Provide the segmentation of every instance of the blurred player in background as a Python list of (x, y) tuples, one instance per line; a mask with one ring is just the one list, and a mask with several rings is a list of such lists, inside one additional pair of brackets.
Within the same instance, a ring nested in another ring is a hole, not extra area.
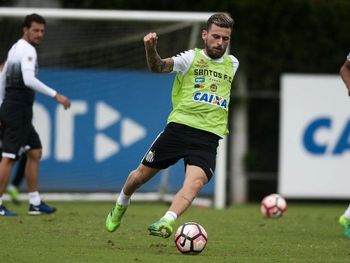
[(70, 102), (68, 98), (58, 93), (53, 89), (47, 86), (35, 77), (38, 71), (37, 56), (35, 46), (39, 45), (44, 36), (46, 23), (45, 19), (39, 15), (35, 14), (25, 16), (23, 27), (23, 36), (11, 48), (9, 52), (3, 69), (0, 78), (0, 89), (4, 98), (0, 110), (0, 120), (3, 133), (2, 158), (0, 164), (0, 215), (5, 216), (12, 216), (17, 214), (7, 209), (3, 204), (2, 196), (4, 193), (14, 164), (21, 154), (26, 154), (27, 160), (25, 168), (25, 172), (27, 179), (27, 186), (29, 194), (29, 209), (28, 213), (31, 215), (38, 215), (44, 213), (52, 213), (56, 211), (56, 208), (46, 205), (40, 198), (37, 185), (38, 169), (39, 163), (42, 153), (42, 148), (40, 139), (35, 129), (32, 124), (33, 106), (35, 98), (35, 91), (40, 92), (52, 98), (58, 103), (63, 105), (65, 109), (70, 108)]
[[(340, 69), (340, 75), (345, 84), (348, 91), (348, 95), (350, 96), (350, 53), (349, 53), (344, 63)], [(350, 239), (350, 204), (349, 206), (345, 212), (339, 219), (339, 223), (343, 226), (344, 230), (344, 232), (343, 232), (345, 237)]]
[[(19, 161), (15, 175), (12, 181), (7, 187), (6, 191), (9, 195), (11, 199), (14, 204), (18, 205), (20, 204), (19, 197), (19, 190), (18, 190), (20, 185), (23, 180), (26, 161), (26, 155), (22, 155)], [(2, 138), (1, 123), (0, 126), (0, 152), (2, 152)], [(3, 100), (3, 92), (0, 92), (0, 106)], [(4, 63), (0, 64), (0, 71), (1, 73), (4, 64), (2, 64)], [(1, 155), (0, 158), (1, 160)]]
[(172, 96), (173, 109), (168, 119), (168, 123), (163, 132), (159, 135), (146, 153), (142, 162), (137, 168), (130, 173), (117, 200), (116, 205), (108, 215), (106, 221), (106, 229), (110, 232), (115, 231), (121, 223), (121, 219), (129, 204), (131, 195), (158, 172), (174, 164), (180, 159), (184, 159), (185, 169), (185, 179), (182, 187), (175, 196), (169, 209), (160, 220), (148, 226), (149, 234), (166, 238), (172, 234), (175, 220), (185, 212), (204, 185), (209, 181), (214, 174), (216, 163), (216, 156), (219, 140), (228, 134), (228, 109), (230, 97), (231, 85), (239, 64), (237, 59), (231, 55), (224, 55), (230, 42), (234, 20), (224, 13), (212, 15), (207, 22), (207, 27), (202, 33), (205, 49), (192, 49), (173, 57), (162, 59), (157, 52), (157, 43), (158, 37), (156, 33), (149, 33), (144, 38), (144, 42), (148, 67), (152, 72), (163, 73), (168, 73), (172, 72), (177, 74), (173, 85)]

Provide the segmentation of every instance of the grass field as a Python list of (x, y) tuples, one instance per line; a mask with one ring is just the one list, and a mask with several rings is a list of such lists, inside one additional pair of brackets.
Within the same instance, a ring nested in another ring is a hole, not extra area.
[(0, 262), (132, 262), (199, 262), (203, 263), (242, 262), (350, 262), (350, 241), (343, 238), (341, 228), (336, 220), (346, 207), (346, 204), (306, 204), (290, 203), (288, 210), (284, 217), (280, 219), (266, 219), (261, 216), (258, 204), (253, 204), (234, 206), (224, 210), (218, 210), (207, 208), (192, 207), (178, 221), (177, 226), (188, 221), (196, 221), (205, 227), (209, 237), (206, 249), (199, 255), (192, 256), (179, 254), (175, 246), (172, 238), (166, 239), (149, 236), (146, 230), (148, 225), (158, 219), (167, 210), (167, 205), (156, 203), (133, 203), (125, 215), (123, 223), (116, 233), (109, 233), (104, 230), (104, 220), (114, 202), (107, 203), (75, 202), (59, 203), (49, 202), (58, 208), (57, 214), (34, 217), (27, 215), (27, 204), (23, 204), (18, 208), (8, 205), (20, 214), (16, 217), (0, 217), (1, 240), (0, 245), (1, 257)]

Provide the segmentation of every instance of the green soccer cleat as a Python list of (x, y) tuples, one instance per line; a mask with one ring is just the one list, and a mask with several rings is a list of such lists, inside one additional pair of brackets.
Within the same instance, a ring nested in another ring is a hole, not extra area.
[(113, 232), (116, 230), (117, 230), (121, 223), (121, 220), (124, 214), (127, 209), (127, 207), (125, 207), (121, 206), (123, 205), (117, 204), (116, 205), (111, 211), (108, 215), (106, 219), (105, 225), (108, 232)]
[(17, 188), (18, 187), (12, 186), (14, 185), (9, 185), (6, 189), (6, 191), (10, 197), (12, 202), (16, 205), (20, 205), (19, 196), (19, 192)]
[(345, 218), (343, 214), (339, 219), (339, 223), (343, 226), (344, 229), (343, 233), (346, 238), (350, 239), (350, 219)]
[(173, 232), (173, 227), (175, 223), (175, 221), (173, 220), (169, 220), (163, 217), (158, 221), (150, 225), (148, 228), (150, 235), (164, 237), (162, 238), (167, 238), (171, 236)]

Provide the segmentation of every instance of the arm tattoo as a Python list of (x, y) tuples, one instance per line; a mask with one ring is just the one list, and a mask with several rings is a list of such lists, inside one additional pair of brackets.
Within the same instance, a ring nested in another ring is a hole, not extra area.
[(166, 66), (166, 62), (162, 60), (161, 60), (159, 64), (160, 64), (159, 67), (161, 72), (164, 72)]
[(172, 67), (173, 65), (169, 59), (162, 59), (156, 51), (147, 51), (146, 54), (147, 63), (149, 68), (152, 72), (164, 73), (165, 72), (170, 72), (172, 71)]

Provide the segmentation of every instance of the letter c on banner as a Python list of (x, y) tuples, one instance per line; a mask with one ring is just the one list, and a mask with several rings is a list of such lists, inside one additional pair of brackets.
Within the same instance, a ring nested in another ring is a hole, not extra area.
[(306, 150), (313, 154), (320, 155), (324, 154), (326, 151), (327, 145), (318, 143), (315, 140), (315, 133), (320, 129), (329, 129), (331, 126), (331, 119), (329, 118), (319, 118), (310, 123), (310, 124), (306, 129), (304, 133), (303, 139), (303, 143)]

